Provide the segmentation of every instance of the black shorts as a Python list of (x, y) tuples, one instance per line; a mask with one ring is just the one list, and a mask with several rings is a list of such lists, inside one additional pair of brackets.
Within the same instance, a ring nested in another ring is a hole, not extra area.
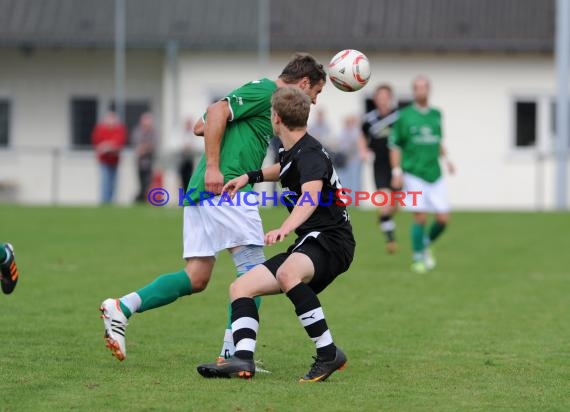
[(309, 257), (314, 266), (315, 272), (313, 278), (307, 285), (317, 294), (324, 290), (328, 285), (334, 281), (337, 276), (347, 271), (353, 259), (354, 254), (355, 244), (352, 234), (345, 236), (338, 237), (319, 233), (317, 237), (307, 236), (297, 238), (294, 244), (289, 247), (287, 252), (281, 253), (269, 259), (263, 263), (275, 277), (279, 268), (292, 253), (302, 253)]

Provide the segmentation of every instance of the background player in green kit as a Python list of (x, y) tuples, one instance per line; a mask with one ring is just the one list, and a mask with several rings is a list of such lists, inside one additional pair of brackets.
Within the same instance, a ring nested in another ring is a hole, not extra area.
[[(446, 159), (446, 151), (442, 143), (442, 129), (441, 112), (429, 106), (430, 81), (424, 76), (419, 76), (414, 79), (413, 84), (414, 103), (400, 111), (399, 118), (392, 129), (390, 140), (390, 157), (392, 168), (392, 187), (403, 187), (408, 191), (420, 191), (415, 206), (406, 201), (406, 209), (414, 212), (414, 221), (412, 225), (411, 234), (413, 250), (413, 259), (412, 270), (419, 273), (423, 273), (435, 267), (435, 261), (429, 246), (443, 233), (448, 221), (449, 206), (446, 186), (442, 176), (439, 161), (440, 156)], [(427, 212), (435, 213), (435, 219), (426, 232)], [(454, 168), (452, 162), (446, 161), (449, 172), (453, 174)]]
[[(161, 275), (147, 285), (118, 299), (106, 299), (101, 306), (102, 317), (104, 321), (106, 345), (117, 359), (123, 360), (126, 356), (125, 331), (128, 318), (136, 312), (142, 312), (172, 303), (180, 297), (204, 291), (210, 279), (217, 253), (225, 249), (231, 253), (239, 276), (265, 260), (263, 253), (264, 236), (257, 206), (251, 206), (242, 201), (239, 206), (219, 201), (219, 197), (211, 199), (212, 205), (208, 202), (200, 202), (201, 192), (207, 191), (216, 196), (221, 194), (224, 183), (251, 170), (258, 170), (261, 166), (272, 134), (271, 115), (271, 96), (276, 89), (287, 86), (294, 86), (304, 91), (314, 104), (326, 81), (326, 75), (322, 66), (309, 54), (297, 54), (286, 66), (277, 80), (263, 79), (251, 82), (229, 93), (226, 97), (210, 106), (205, 116), (197, 124), (194, 131), (205, 138), (205, 152), (189, 183), (184, 210), (183, 245), (183, 257), (186, 261), (184, 269), (177, 272)], [(230, 357), (234, 350), (230, 327), (228, 325), (221, 354)], [(251, 190), (250, 185), (243, 190)]]

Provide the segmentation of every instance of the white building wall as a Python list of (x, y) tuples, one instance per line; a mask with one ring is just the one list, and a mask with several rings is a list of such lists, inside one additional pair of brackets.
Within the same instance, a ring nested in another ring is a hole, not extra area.
[[(325, 110), (335, 130), (339, 131), (342, 120), (346, 115), (364, 112), (364, 98), (371, 95), (375, 86), (382, 82), (390, 82), (399, 96), (410, 98), (410, 80), (418, 73), (428, 74), (433, 83), (432, 103), (444, 112), (445, 143), (458, 170), (456, 175), (448, 179), (452, 206), (461, 209), (519, 209), (550, 208), (553, 204), (553, 166), (551, 157), (547, 154), (544, 163), (537, 163), (535, 150), (523, 150), (514, 148), (513, 98), (524, 94), (548, 99), (554, 92), (554, 69), (551, 55), (517, 55), (507, 56), (480, 54), (463, 55), (453, 54), (371, 54), (372, 77), (370, 84), (361, 91), (353, 93), (340, 92), (331, 85), (327, 86), (319, 97), (317, 107)], [(183, 113), (198, 116), (213, 98), (222, 96), (233, 88), (261, 75), (255, 53), (199, 53), (185, 52), (180, 55), (181, 107)], [(266, 76), (275, 79), (291, 55), (284, 53), (273, 53)], [(316, 57), (322, 62), (327, 62), (333, 54), (316, 53)], [(370, 173), (365, 173), (365, 188), (372, 189)], [(542, 136), (544, 146), (549, 146), (548, 136)], [(542, 116), (548, 118), (549, 110)]]
[[(11, 102), (11, 146), (7, 149), (0, 148), (0, 182), (15, 183), (17, 200), (24, 203), (92, 204), (99, 202), (99, 173), (93, 151), (72, 150), (70, 102), (71, 97), (92, 96), (99, 98), (99, 114), (103, 115), (113, 97), (114, 79), (113, 52), (108, 50), (36, 49), (30, 54), (25, 54), (16, 49), (0, 49), (0, 98), (8, 98)], [(152, 102), (154, 110), (160, 120), (162, 100), (161, 90), (163, 54), (159, 51), (137, 51), (127, 53), (127, 98), (149, 98)], [(118, 203), (131, 203), (137, 189), (134, 157), (131, 149), (126, 149), (123, 154), (120, 166), (117, 197)], [(59, 158), (53, 154), (57, 148)]]
[[(363, 112), (365, 99), (379, 82), (390, 82), (401, 97), (410, 98), (410, 80), (418, 73), (428, 74), (433, 82), (433, 104), (443, 110), (446, 145), (458, 169), (457, 175), (449, 178), (451, 205), (461, 209), (519, 209), (550, 208), (553, 204), (553, 163), (549, 153), (549, 102), (554, 90), (554, 70), (551, 55), (514, 55), (402, 54), (370, 53), (372, 72), (371, 84), (359, 92), (343, 93), (328, 85), (319, 97), (318, 106), (326, 111), (336, 133), (346, 115)], [(93, 153), (71, 150), (69, 101), (72, 96), (98, 96), (101, 103), (100, 114), (113, 98), (113, 51), (95, 50), (64, 50), (38, 49), (28, 56), (15, 49), (0, 49), (0, 98), (9, 98), (12, 103), (11, 134), (12, 148), (0, 150), (0, 182), (14, 182), (17, 186), (17, 200), (27, 203), (97, 203), (99, 196), (99, 175)], [(265, 73), (260, 70), (256, 54), (237, 52), (214, 53), (183, 51), (179, 57), (179, 103), (181, 118), (189, 115), (198, 118), (210, 102), (249, 80), (264, 76), (275, 79), (290, 57), (290, 53), (273, 53)], [(127, 58), (127, 97), (132, 98), (151, 98), (157, 119), (162, 121), (163, 147), (176, 147), (181, 141), (180, 127), (172, 124), (169, 108), (175, 106), (169, 85), (173, 85), (162, 51), (129, 51)], [(537, 150), (514, 149), (513, 100), (517, 95), (542, 99), (539, 123), (540, 145), (545, 153), (544, 162), (537, 163)], [(120, 169), (118, 201), (129, 204), (137, 188), (132, 150), (125, 150)], [(52, 147), (61, 151), (60, 170), (53, 171)], [(171, 167), (167, 187), (173, 190), (179, 185)], [(372, 190), (370, 171), (365, 173), (364, 188)], [(332, 52), (315, 54), (322, 63), (329, 60)], [(57, 184), (54, 189), (52, 176), (56, 176)]]

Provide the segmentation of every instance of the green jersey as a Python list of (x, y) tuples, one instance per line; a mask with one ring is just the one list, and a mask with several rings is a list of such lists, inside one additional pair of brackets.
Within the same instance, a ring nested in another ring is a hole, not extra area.
[(392, 129), (390, 139), (390, 145), (399, 147), (401, 151), (401, 166), (403, 171), (418, 177), (428, 182), (432, 183), (439, 179), (441, 175), (439, 160), (442, 135), (441, 114), (439, 110), (432, 108), (423, 111), (413, 104), (400, 111), (399, 117)]
[[(224, 99), (228, 101), (231, 114), (221, 142), (220, 153), (220, 170), (224, 177), (224, 183), (249, 171), (260, 169), (265, 156), (269, 142), (273, 134), (271, 119), (271, 97), (277, 87), (275, 82), (265, 78), (260, 80), (250, 82), (229, 93)], [(204, 181), (206, 166), (206, 156), (203, 155), (192, 176), (188, 185), (187, 191), (192, 193), (187, 196), (198, 205), (200, 199), (200, 194), (206, 190)], [(241, 189), (247, 191), (253, 190), (250, 184)], [(192, 204), (185, 200), (184, 204), (187, 206)]]

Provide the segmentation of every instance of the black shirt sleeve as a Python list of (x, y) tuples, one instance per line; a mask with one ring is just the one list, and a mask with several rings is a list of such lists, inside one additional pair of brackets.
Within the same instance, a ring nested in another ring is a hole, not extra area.
[(329, 178), (329, 170), (327, 161), (324, 154), (313, 151), (300, 154), (297, 160), (297, 166), (299, 174), (301, 187), (305, 182), (320, 180), (324, 180)]

